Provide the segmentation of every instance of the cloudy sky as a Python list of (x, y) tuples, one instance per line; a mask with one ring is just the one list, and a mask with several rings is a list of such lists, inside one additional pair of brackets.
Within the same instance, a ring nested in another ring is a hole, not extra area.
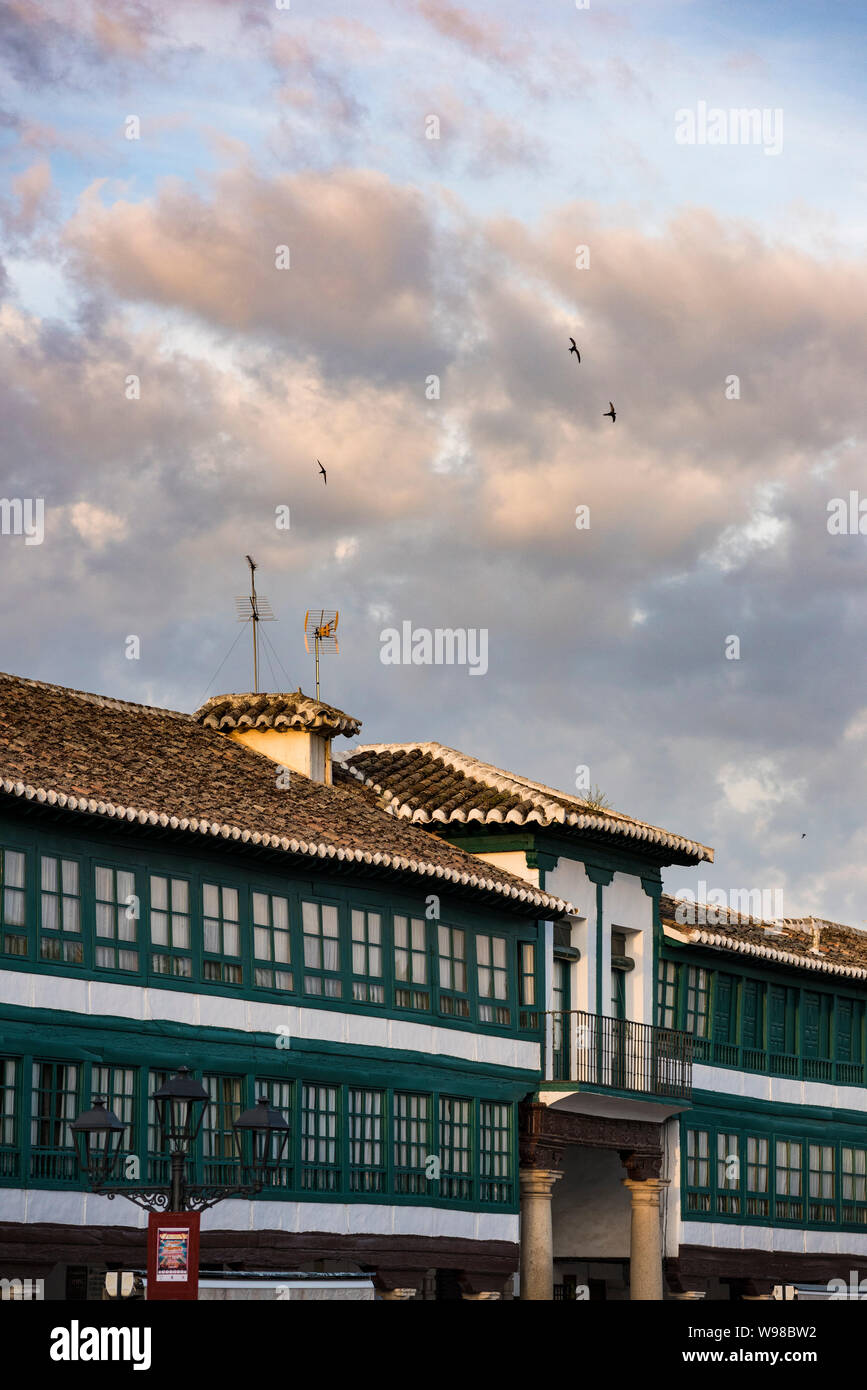
[[(44, 543), (0, 534), (0, 669), (140, 701), (193, 710), (206, 695), (252, 686), (248, 634), (234, 619), (250, 551), (279, 621), (268, 626), (263, 685), (313, 685), (301, 627), (308, 606), (339, 607), (341, 653), (323, 667), (323, 696), (364, 720), (363, 741), (436, 740), (569, 791), (582, 764), (615, 807), (715, 846), (715, 866), (666, 873), (667, 888), (783, 889), (786, 915), (812, 912), (867, 927), (865, 534), (829, 535), (828, 501), (867, 489), (864, 453), (867, 296), (863, 5), (701, 0), (365, 0), (0, 0), (0, 322), (1, 491), (7, 498), (45, 498)], [(408, 620), (416, 628), (487, 629), (489, 669), (382, 664), (381, 632)], [(766, 113), (762, 137), (739, 143), (728, 113), (746, 107)], [(576, 529), (576, 507), (589, 507), (589, 527)]]

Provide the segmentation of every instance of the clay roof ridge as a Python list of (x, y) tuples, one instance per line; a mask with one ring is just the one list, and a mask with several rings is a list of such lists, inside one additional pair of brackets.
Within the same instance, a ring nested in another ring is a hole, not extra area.
[[(595, 809), (579, 798), (511, 773), (436, 742), (361, 744), (339, 755), (344, 767), (366, 785), (372, 786), (386, 798), (391, 814), (410, 814), (407, 810), (393, 808), (397, 802), (401, 808), (408, 805), (406, 799), (351, 765), (353, 759), (366, 753), (404, 753), (418, 750), (470, 779), (495, 790), (512, 793), (530, 808), (525, 819), (542, 822), (541, 811), (549, 822), (566, 824), (579, 829), (593, 828), (664, 844), (704, 859), (713, 861), (713, 850), (707, 846), (619, 812)], [(457, 808), (446, 814), (441, 806), (431, 812), (419, 808), (411, 814), (414, 820), (424, 823), (432, 821), (465, 823), (474, 820), (521, 823), (521, 813), (515, 806), (504, 814), (501, 808), (493, 807), (482, 816), (477, 808)]]
[(20, 676), (10, 673), (0, 672), (0, 681), (8, 681), (65, 696), (70, 696), (82, 702), (101, 708), (123, 711), (139, 711), (189, 723), (194, 721), (194, 715), (162, 706), (157, 706), (124, 700), (57, 684)]

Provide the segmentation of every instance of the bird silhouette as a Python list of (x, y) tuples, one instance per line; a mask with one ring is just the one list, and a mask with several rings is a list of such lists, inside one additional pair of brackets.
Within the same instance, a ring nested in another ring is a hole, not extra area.
[(616, 420), (616, 414), (613, 402), (609, 401), (610, 409), (609, 411), (603, 413), (603, 417), (610, 417), (613, 424)]
[(319, 467), (319, 470), (323, 477), (324, 483), (327, 486), (327, 473), (318, 458), (316, 461)]
[(806, 832), (804, 832), (803, 834), (802, 832), (801, 838), (806, 838)]
[(577, 347), (574, 337), (570, 337), (571, 346), (568, 350), (570, 354), (574, 353), (576, 355), (579, 365), (581, 361), (580, 352)]

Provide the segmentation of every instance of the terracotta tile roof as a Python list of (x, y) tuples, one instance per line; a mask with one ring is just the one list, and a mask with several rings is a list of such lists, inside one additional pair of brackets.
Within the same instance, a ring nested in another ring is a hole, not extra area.
[(693, 944), (757, 957), (807, 970), (867, 979), (867, 932), (816, 918), (766, 920), (713, 905), (687, 903), (663, 894), (660, 899), (660, 912), (663, 926), (682, 934)]
[(351, 738), (360, 732), (361, 721), (336, 708), (304, 695), (299, 688), (297, 692), (281, 694), (244, 693), (213, 696), (193, 716), (201, 725), (223, 731), (247, 728), (286, 730), (291, 729), (310, 730), (330, 738), (340, 734)]
[(307, 858), (311, 856), (417, 876), (431, 885), (438, 880), (469, 896), (485, 895), (529, 915), (541, 908), (546, 915), (560, 916), (570, 905), (447, 844), (417, 826), (397, 821), (354, 787), (328, 787), (293, 772), (288, 789), (277, 788), (274, 762), (180, 712), (135, 704), (0, 673), (0, 794), (79, 812), (209, 836)]
[(351, 775), (380, 795), (393, 817), (431, 826), (503, 824), (553, 826), (650, 844), (668, 853), (670, 863), (692, 863), (713, 859), (713, 850), (701, 844), (611, 810), (595, 809), (584, 800), (503, 770), (436, 743), (370, 744), (334, 755)]

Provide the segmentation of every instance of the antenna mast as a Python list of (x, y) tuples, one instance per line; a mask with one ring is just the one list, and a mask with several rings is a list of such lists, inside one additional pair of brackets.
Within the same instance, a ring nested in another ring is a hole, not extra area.
[(339, 647), (336, 636), (339, 614), (336, 610), (310, 610), (306, 613), (304, 626), (306, 651), (310, 652), (308, 635), (313, 637), (315, 657), (315, 671), (316, 701), (320, 700), (320, 682), (319, 671), (320, 649), (327, 654), (339, 654)]
[(258, 566), (251, 556), (247, 554), (246, 559), (250, 569), (251, 579), (251, 591), (249, 596), (240, 596), (236, 600), (239, 621), (250, 621), (252, 625), (254, 692), (259, 694), (258, 661), (258, 622), (275, 620), (269, 600), (264, 596), (257, 595), (255, 585), (255, 572)]

